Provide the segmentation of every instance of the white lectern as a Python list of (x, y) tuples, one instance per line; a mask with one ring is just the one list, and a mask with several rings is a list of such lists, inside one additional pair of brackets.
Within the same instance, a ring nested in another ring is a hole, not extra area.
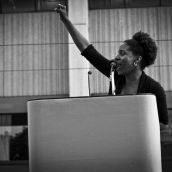
[(30, 155), (29, 160), (30, 172), (115, 172), (161, 172), (161, 160), (160, 137), (160, 130), (155, 96), (151, 95), (136, 95), (134, 96), (119, 96), (97, 97), (74, 98), (58, 99), (35, 100), (28, 102), (29, 145), (29, 151)]

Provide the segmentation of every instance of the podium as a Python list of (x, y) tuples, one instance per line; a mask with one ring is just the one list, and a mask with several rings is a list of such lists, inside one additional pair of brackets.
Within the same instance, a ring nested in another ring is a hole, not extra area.
[(37, 100), (29, 101), (27, 105), (28, 109), (29, 144), (29, 162), (30, 172), (105, 172), (161, 172), (161, 160), (160, 137), (160, 130), (157, 110), (156, 99), (154, 95), (135, 95), (133, 96), (118, 96), (94, 97), (55, 99)]

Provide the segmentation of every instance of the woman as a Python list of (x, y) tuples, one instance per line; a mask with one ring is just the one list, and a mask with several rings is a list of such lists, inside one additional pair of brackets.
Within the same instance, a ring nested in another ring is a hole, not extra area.
[[(83, 37), (80, 33), (74, 26), (68, 18), (66, 12), (65, 6), (59, 4), (55, 11), (60, 14), (60, 17), (73, 39), (76, 45), (84, 57), (101, 72), (106, 76), (110, 77), (112, 67), (111, 63), (115, 64), (115, 71), (114, 80), (116, 88), (115, 92), (117, 96), (118, 95), (124, 95), (133, 94), (131, 95), (142, 93), (150, 93), (156, 95), (160, 125), (160, 130), (164, 129), (168, 127), (168, 114), (167, 110), (166, 99), (164, 90), (159, 83), (148, 76), (144, 73), (143, 69), (154, 63), (157, 53), (157, 49), (156, 45), (154, 41), (147, 33), (139, 32), (133, 35), (132, 39), (126, 40), (123, 43), (119, 48), (118, 55), (111, 61), (102, 56), (89, 42), (85, 37)], [(111, 90), (112, 84), (110, 84), (110, 89), (109, 93), (112, 94)]]

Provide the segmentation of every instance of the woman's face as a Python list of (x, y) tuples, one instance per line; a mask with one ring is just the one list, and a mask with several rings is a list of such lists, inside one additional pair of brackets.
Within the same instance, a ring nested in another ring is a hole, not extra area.
[(125, 43), (123, 44), (119, 47), (118, 54), (115, 58), (114, 61), (115, 61), (117, 65), (116, 70), (117, 71), (119, 75), (126, 75), (132, 72), (136, 67), (133, 65), (134, 61), (134, 57), (133, 53), (129, 50), (129, 46)]

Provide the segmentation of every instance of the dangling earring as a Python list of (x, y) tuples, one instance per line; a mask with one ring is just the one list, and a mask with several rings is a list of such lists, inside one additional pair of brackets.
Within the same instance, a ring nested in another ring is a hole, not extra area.
[(133, 64), (136, 68), (137, 66), (137, 64), (135, 60)]

